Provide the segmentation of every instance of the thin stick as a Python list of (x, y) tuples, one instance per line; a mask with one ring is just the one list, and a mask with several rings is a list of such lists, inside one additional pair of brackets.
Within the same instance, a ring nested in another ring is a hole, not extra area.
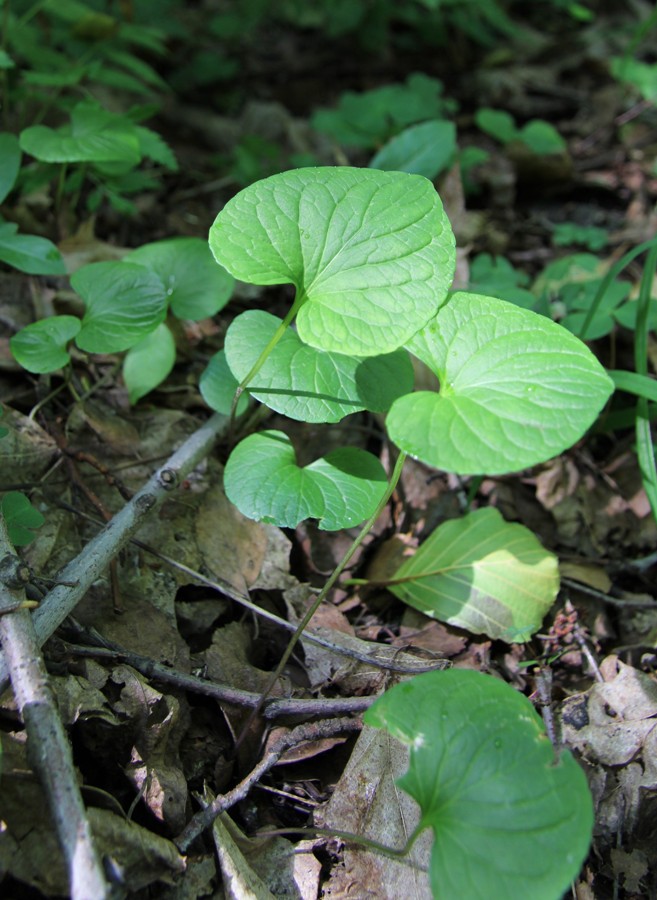
[[(292, 633), (297, 630), (297, 626), (285, 619), (259, 606), (234, 588), (232, 584), (219, 576), (209, 578), (196, 570), (164, 554), (136, 538), (131, 538), (129, 542), (172, 567), (188, 575), (195, 580), (223, 594), (244, 608)], [(421, 674), (438, 668), (447, 667), (448, 663), (444, 660), (437, 658), (429, 664), (420, 664), (413, 666), (377, 657), (376, 652), (380, 650), (395, 650), (389, 645), (370, 642), (372, 653), (359, 651), (339, 645), (310, 631), (305, 631), (304, 639), (340, 656), (359, 661), (388, 671), (406, 674)], [(60, 502), (60, 506), (96, 524), (101, 524), (94, 517), (75, 509), (68, 504)]]
[[(26, 729), (28, 759), (43, 787), (68, 869), (72, 900), (103, 900), (109, 896), (110, 890), (92, 840), (91, 831), (78, 786), (69, 743), (58, 712), (29, 612), (20, 606), (25, 597), (23, 588), (12, 586), (10, 578), (0, 583), (1, 604), (7, 608), (16, 603), (19, 608), (0, 616), (0, 639), (19, 711)], [(9, 540), (4, 520), (0, 514), (0, 554), (7, 571), (10, 556), (14, 558), (16, 572), (20, 572), (21, 564)]]
[(286, 648), (276, 669), (272, 674), (263, 691), (260, 702), (251, 713), (236, 742), (236, 747), (238, 747), (282, 673), (296, 645), (315, 613), (374, 525), (380, 514), (388, 502), (398, 483), (407, 454), (402, 452), (397, 459), (388, 485), (384, 494), (373, 513), (350, 546), (341, 560), (299, 623)]
[[(231, 687), (227, 685), (182, 672), (130, 651), (96, 634), (94, 629), (81, 629), (81, 635), (101, 646), (81, 646), (64, 642), (65, 652), (72, 656), (105, 660), (116, 663), (123, 662), (155, 681), (172, 685), (180, 689), (213, 698), (220, 702), (255, 708), (260, 699), (260, 694)], [(281, 699), (272, 699), (265, 704), (263, 714), (267, 720), (289, 715), (319, 716), (327, 718), (366, 710), (375, 700), (376, 696), (356, 697)]]
[[(58, 573), (58, 584), (49, 592), (33, 615), (33, 622), (38, 644), (43, 644), (71, 612), (121, 549), (150, 513), (154, 511), (207, 454), (219, 435), (227, 426), (227, 417), (215, 414), (185, 442), (149, 480), (146, 484), (85, 547), (78, 555)], [(3, 658), (0, 662), (0, 692), (8, 683), (8, 670), (6, 662)], [(67, 586), (64, 582), (74, 583), (75, 587)]]
[(217, 796), (212, 803), (195, 814), (182, 832), (174, 841), (181, 852), (186, 852), (195, 839), (207, 828), (211, 826), (215, 818), (221, 813), (242, 800), (267, 771), (277, 764), (282, 755), (289, 749), (303, 742), (326, 738), (338, 733), (361, 731), (361, 722), (357, 719), (345, 718), (326, 722), (318, 722), (297, 726), (277, 741), (264, 757), (254, 768), (236, 787), (226, 794)]

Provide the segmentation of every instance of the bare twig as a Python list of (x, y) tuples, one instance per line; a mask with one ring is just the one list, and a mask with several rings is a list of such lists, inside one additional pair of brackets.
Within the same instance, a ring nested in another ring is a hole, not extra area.
[(319, 722), (300, 725), (289, 732), (273, 745), (266, 755), (242, 781), (232, 790), (226, 794), (217, 796), (212, 803), (195, 814), (183, 831), (174, 841), (181, 852), (186, 852), (193, 842), (206, 828), (210, 827), (218, 815), (242, 800), (267, 771), (276, 765), (286, 751), (303, 742), (326, 738), (339, 733), (359, 731), (362, 725), (358, 719), (345, 718), (324, 722)]
[[(229, 582), (218, 576), (211, 578), (192, 568), (166, 555), (136, 538), (131, 538), (129, 542), (172, 567), (188, 575), (196, 581), (223, 594), (246, 609), (292, 633), (298, 628), (295, 624), (259, 606), (239, 591)], [(390, 645), (382, 645), (371, 641), (372, 653), (358, 651), (354, 649), (341, 646), (306, 629), (303, 639), (322, 647), (335, 654), (362, 662), (384, 670), (404, 674), (418, 674), (449, 666), (446, 661), (438, 658), (427, 664), (412, 666), (374, 655), (382, 649), (391, 650)], [(95, 518), (72, 507), (65, 503), (59, 503), (62, 507), (84, 518), (99, 524)]]
[[(220, 702), (253, 708), (259, 703), (260, 694), (233, 688), (227, 685), (182, 672), (130, 651), (101, 636), (93, 629), (85, 628), (80, 631), (81, 637), (99, 646), (82, 646), (65, 643), (65, 651), (72, 656), (101, 659), (125, 663), (152, 680), (194, 693), (210, 697)], [(264, 718), (271, 719), (293, 715), (318, 716), (326, 718), (364, 711), (375, 701), (375, 696), (368, 697), (306, 698), (272, 699), (266, 702), (263, 712)]]
[[(33, 615), (34, 629), (39, 645), (48, 639), (79, 602), (93, 583), (98, 578), (144, 520), (207, 454), (220, 433), (224, 431), (227, 421), (225, 416), (215, 414), (185, 442), (149, 480), (146, 484), (85, 547), (78, 555), (58, 573), (58, 584), (49, 592)], [(0, 691), (8, 684), (8, 670), (5, 659), (0, 661)], [(67, 586), (62, 582), (74, 583), (75, 587)]]
[[(29, 612), (21, 606), (24, 599), (24, 587), (19, 587), (22, 572), (25, 568), (15, 554), (8, 537), (4, 520), (0, 514), (0, 555), (3, 561), (3, 578), (0, 582), (0, 604), (6, 609), (14, 608), (0, 617), (0, 638), (16, 701), (26, 729), (28, 758), (44, 789), (58, 837), (68, 866), (72, 900), (103, 900), (110, 895), (100, 860), (95, 850), (85, 809), (79, 791), (69, 743), (56, 706)], [(15, 562), (13, 580), (10, 573), (12, 558)]]

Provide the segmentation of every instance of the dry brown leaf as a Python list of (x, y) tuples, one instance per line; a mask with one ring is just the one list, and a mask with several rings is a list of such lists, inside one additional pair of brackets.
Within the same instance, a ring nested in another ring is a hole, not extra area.
[(0, 491), (18, 482), (37, 482), (56, 458), (59, 452), (55, 441), (33, 420), (10, 408), (4, 407), (1, 425), (9, 431), (0, 443)]
[(204, 563), (208, 570), (232, 584), (238, 591), (245, 592), (253, 585), (261, 571), (267, 547), (267, 539), (263, 525), (246, 518), (226, 499), (221, 482), (213, 484), (205, 494), (195, 517), (195, 538)]
[(170, 826), (174, 834), (180, 831), (186, 823), (187, 785), (179, 757), (179, 744), (187, 728), (189, 716), (186, 705), (171, 695), (163, 695), (150, 686), (144, 678), (128, 666), (118, 666), (112, 672), (111, 681), (121, 687), (120, 698), (112, 704), (116, 714), (131, 721), (134, 731), (134, 740), (130, 759), (124, 771), (155, 817)]
[[(405, 845), (419, 821), (420, 811), (414, 800), (398, 788), (395, 782), (408, 768), (408, 749), (384, 732), (365, 726), (359, 737), (349, 762), (328, 804), (315, 813), (315, 824), (329, 829), (334, 828), (366, 837), (391, 848), (399, 849)], [(376, 900), (431, 900), (432, 894), (427, 873), (433, 836), (428, 829), (420, 835), (406, 860), (400, 861), (348, 843), (344, 849), (344, 865), (332, 868), (327, 890), (335, 900), (372, 898)]]

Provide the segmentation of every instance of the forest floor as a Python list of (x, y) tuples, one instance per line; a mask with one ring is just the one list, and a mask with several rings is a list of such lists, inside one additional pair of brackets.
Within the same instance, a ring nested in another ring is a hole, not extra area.
[[(71, 737), (85, 801), (94, 812), (103, 854), (124, 859), (121, 875), (131, 897), (188, 898), (244, 896), (251, 878), (255, 897), (430, 897), (426, 874), (312, 831), (312, 825), (369, 835), (396, 847), (403, 843), (404, 802), (393, 785), (405, 762), (388, 738), (338, 726), (317, 707), (249, 721), (250, 708), (204, 693), (203, 680), (258, 695), (285, 648), (290, 631), (243, 608), (234, 597), (246, 597), (272, 615), (294, 624), (347, 549), (354, 534), (321, 532), (309, 521), (292, 532), (246, 520), (225, 500), (221, 470), (228, 451), (225, 435), (117, 557), (111, 571), (99, 578), (44, 650), (60, 710)], [(78, 212), (60, 225), (58, 243), (70, 270), (151, 241), (178, 235), (205, 236), (221, 206), (239, 189), (245, 166), (257, 177), (288, 166), (296, 153), (312, 153), (322, 165), (367, 165), (368, 154), (332, 143), (309, 125), (314, 110), (334, 105), (345, 90), (360, 91), (401, 81), (417, 70), (442, 80), (446, 96), (457, 100), (459, 147), (478, 146), (489, 152), (465, 187), (456, 166), (436, 181), (460, 245), (457, 283), (470, 284), (473, 261), (483, 254), (506, 257), (529, 287), (553, 261), (586, 247), (554, 244), (554, 227), (565, 222), (605, 230), (598, 272), (656, 233), (657, 112), (608, 73), (615, 21), (613, 15), (567, 33), (542, 34), (533, 46), (512, 44), (498, 57), (469, 47), (470, 65), (455, 61), (458, 51), (359, 53), (349, 44), (277, 26), (253, 41), (222, 101), (219, 87), (167, 99), (155, 125), (172, 145), (181, 167), (159, 190), (139, 198), (132, 218), (105, 209), (93, 220)], [(563, 735), (587, 771), (597, 811), (593, 849), (572, 892), (580, 900), (657, 896), (657, 761), (657, 535), (634, 451), (634, 434), (620, 398), (613, 430), (604, 420), (580, 445), (547, 463), (515, 475), (474, 481), (441, 474), (409, 459), (394, 498), (349, 568), (348, 576), (383, 581), (405, 551), (467, 508), (495, 506), (507, 520), (524, 524), (560, 559), (562, 591), (540, 634), (524, 645), (510, 645), (441, 624), (406, 607), (383, 588), (338, 586), (310, 626), (331, 645), (408, 666), (439, 660), (493, 674), (533, 698), (539, 664), (550, 672), (554, 710), (563, 716)], [(80, 403), (62, 391), (28, 417), (50, 388), (15, 365), (2, 337), (0, 377), (4, 422), (19, 433), (11, 466), (3, 464), (1, 489), (27, 490), (47, 522), (22, 554), (36, 573), (52, 578), (210, 415), (198, 391), (198, 375), (222, 342), (231, 316), (253, 304), (277, 313), (289, 305), (289, 289), (239, 285), (232, 303), (211, 320), (180, 325), (176, 368), (165, 384), (132, 407), (112, 357), (84, 363), (95, 391)], [(1, 869), (4, 898), (66, 896), (66, 877), (38, 783), (30, 774), (11, 693), (5, 692), (0, 713), (3, 747)], [(336, 701), (331, 713), (349, 715), (345, 698), (373, 698), (400, 675), (303, 640), (273, 694), (281, 698)], [(205, 794), (225, 794), (247, 777), (275, 742), (305, 721), (304, 741), (281, 758), (218, 822), (219, 861), (209, 831), (181, 857), (173, 843)], [(502, 108), (521, 121), (544, 118), (567, 140), (567, 151), (546, 157), (501, 144), (476, 129), (473, 115), (481, 107)], [(16, 326), (66, 301), (66, 280), (2, 273), (0, 319)], [(363, 413), (330, 428), (294, 422), (285, 427), (310, 460), (325, 453), (330, 440), (374, 449), (389, 463), (378, 423)], [(591, 345), (607, 368), (633, 368), (633, 332), (618, 326)], [(642, 275), (639, 258), (622, 275), (634, 293)], [(651, 335), (649, 371), (657, 373), (657, 343)], [(170, 667), (166, 684), (149, 663)], [(293, 835), (255, 836), (282, 828), (298, 830)], [(27, 203), (22, 218), (36, 215)]]

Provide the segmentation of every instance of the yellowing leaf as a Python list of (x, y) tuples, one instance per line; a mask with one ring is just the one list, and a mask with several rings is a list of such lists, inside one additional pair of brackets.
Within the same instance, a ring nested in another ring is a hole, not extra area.
[(399, 568), (390, 587), (391, 591), (409, 605), (432, 617), (474, 633), (483, 633), (492, 638), (516, 642), (524, 641), (539, 628), (543, 619), (556, 597), (559, 587), (558, 561), (554, 555), (544, 549), (532, 533), (522, 525), (507, 523), (495, 508), (486, 508), (469, 514), (461, 519), (448, 521), (438, 527), (413, 556)]

